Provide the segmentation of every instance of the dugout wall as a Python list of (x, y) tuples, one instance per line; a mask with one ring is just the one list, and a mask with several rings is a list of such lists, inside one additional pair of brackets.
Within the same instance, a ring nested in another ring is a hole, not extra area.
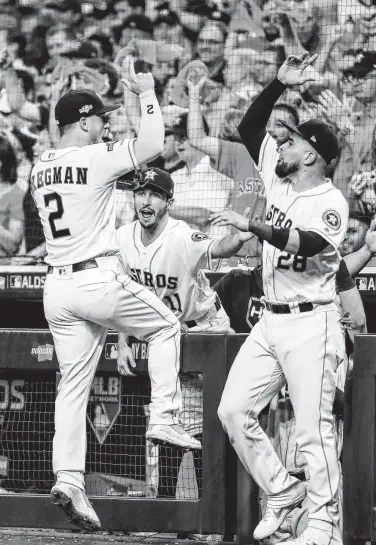
[[(175, 498), (150, 497), (148, 464), (150, 460), (144, 438), (147, 425), (147, 403), (150, 396), (145, 347), (140, 346), (136, 355), (138, 377), (119, 377), (116, 370), (117, 334), (109, 333), (101, 358), (89, 401), (87, 433), (88, 445), (86, 486), (104, 530), (217, 533), (236, 533), (236, 490), (237, 460), (227, 441), (217, 416), (217, 410), (229, 368), (246, 335), (227, 336), (216, 334), (188, 335), (182, 340), (182, 376), (202, 377), (203, 407), (202, 494), (198, 498), (197, 485), (193, 486), (192, 457), (188, 455), (180, 469), (178, 490)], [(56, 357), (50, 332), (43, 330), (0, 330), (0, 526), (73, 528), (57, 507), (51, 504), (49, 493), (53, 480), (51, 457), (53, 430), (53, 412), (58, 378)]]

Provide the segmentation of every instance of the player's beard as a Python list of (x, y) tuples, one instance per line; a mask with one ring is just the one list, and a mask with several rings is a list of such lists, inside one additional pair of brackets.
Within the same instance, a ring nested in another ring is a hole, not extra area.
[(150, 218), (154, 220), (152, 221), (147, 221), (145, 222), (140, 213), (137, 214), (138, 216), (139, 221), (141, 225), (144, 229), (153, 231), (156, 230), (159, 225), (168, 212), (168, 207), (166, 203), (166, 207), (160, 210), (153, 216)]
[(289, 163), (286, 162), (281, 159), (279, 159), (276, 165), (275, 170), (275, 174), (280, 178), (284, 178), (290, 175), (299, 170), (299, 162), (295, 162)]

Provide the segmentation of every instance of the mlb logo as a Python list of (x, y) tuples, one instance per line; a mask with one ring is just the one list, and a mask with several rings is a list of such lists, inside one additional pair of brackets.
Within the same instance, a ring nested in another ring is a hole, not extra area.
[(118, 344), (116, 343), (106, 343), (105, 348), (105, 358), (108, 359), (113, 359), (117, 360), (118, 354)]
[(14, 288), (17, 289), (21, 288), (22, 284), (22, 276), (20, 275), (11, 275), (10, 278), (10, 288)]
[(367, 277), (357, 277), (356, 280), (357, 288), (360, 290), (366, 291), (368, 288), (367, 281)]

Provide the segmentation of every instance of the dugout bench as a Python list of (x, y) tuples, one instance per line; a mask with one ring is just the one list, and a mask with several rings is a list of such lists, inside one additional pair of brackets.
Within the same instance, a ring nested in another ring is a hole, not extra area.
[[(184, 336), (182, 342), (182, 374), (203, 374), (203, 404), (202, 496), (199, 500), (189, 484), (192, 473), (186, 468), (188, 483), (181, 479), (180, 494), (175, 498), (149, 498), (145, 492), (147, 478), (145, 434), (147, 423), (146, 407), (150, 393), (145, 352), (141, 346), (136, 356), (138, 377), (119, 377), (116, 370), (117, 333), (108, 333), (89, 401), (87, 433), (88, 441), (86, 486), (104, 530), (123, 531), (187, 532), (230, 535), (237, 534), (241, 538), (250, 532), (250, 503), (255, 494), (252, 485), (227, 440), (217, 416), (217, 410), (229, 367), (247, 335), (235, 335), (205, 334)], [(0, 330), (0, 527), (73, 528), (58, 508), (50, 502), (49, 491), (54, 481), (51, 465), (54, 403), (58, 373), (57, 361), (50, 332), (44, 330)], [(238, 491), (241, 495), (237, 502), (237, 472), (240, 476)], [(259, 509), (252, 517), (257, 522)]]

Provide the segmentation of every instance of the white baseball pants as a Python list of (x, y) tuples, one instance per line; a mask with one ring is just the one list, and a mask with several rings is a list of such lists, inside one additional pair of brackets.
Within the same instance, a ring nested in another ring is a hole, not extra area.
[(338, 509), (336, 495), (339, 484), (339, 470), (334, 438), (332, 409), (335, 392), (335, 372), (345, 353), (343, 337), (340, 327), (338, 311), (334, 305), (326, 305), (307, 313), (291, 314), (274, 314), (265, 310), (261, 319), (242, 346), (231, 368), (218, 411), (220, 419), (242, 463), (268, 497), (269, 504), (277, 509), (291, 504), (295, 496), (294, 487), (300, 482), (290, 475), (280, 461), (269, 440), (259, 424), (258, 415), (284, 385), (288, 382), (290, 396), (296, 419), (296, 435), (299, 448), (306, 459), (309, 476), (307, 487), (309, 502), (309, 525), (317, 545), (328, 545), (334, 534), (338, 535)]
[[(172, 424), (178, 422), (178, 414), (181, 408), (181, 394), (179, 378), (180, 352), (180, 325), (176, 317), (153, 293), (136, 283), (123, 273), (117, 256), (97, 258), (99, 267), (73, 273), (71, 266), (54, 269), (53, 273), (47, 275), (44, 290), (44, 309), (54, 341), (62, 378), (59, 384), (55, 408), (55, 434), (53, 442), (53, 472), (84, 472), (86, 452), (86, 411), (91, 386), (108, 329), (119, 331), (149, 342), (149, 374), (153, 386), (150, 408), (150, 424)], [(77, 485), (77, 480), (65, 476), (65, 480)]]

